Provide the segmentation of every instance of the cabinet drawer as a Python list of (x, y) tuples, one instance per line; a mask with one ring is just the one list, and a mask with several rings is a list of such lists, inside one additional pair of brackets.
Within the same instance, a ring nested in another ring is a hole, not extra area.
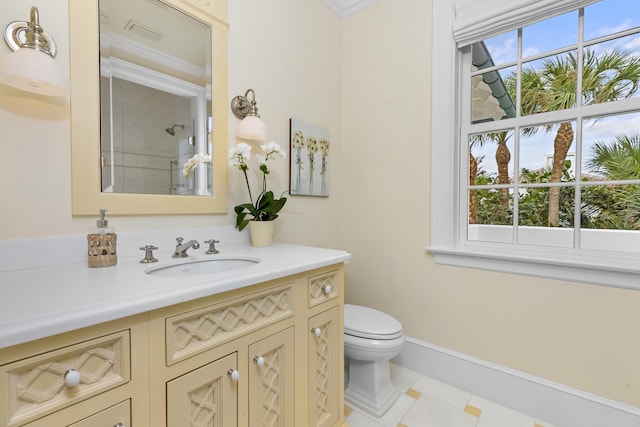
[(197, 354), (268, 325), (284, 319), (293, 316), (293, 283), (283, 285), (243, 297), (233, 299), (170, 317), (166, 318), (166, 348), (167, 366)]
[(308, 300), (309, 308), (314, 307), (325, 302), (337, 299), (341, 290), (341, 275), (339, 270), (334, 270), (329, 272), (314, 276), (308, 278)]
[(108, 426), (131, 426), (131, 404), (130, 399), (121, 403), (80, 421), (71, 425), (70, 427), (85, 427)]
[[(7, 397), (0, 402), (0, 414), (5, 414), (1, 422), (8, 426), (14, 426), (58, 410), (130, 381), (130, 333), (126, 330), (91, 340), (78, 343), (17, 361), (0, 367), (0, 386), (1, 394)], [(65, 382), (65, 374), (72, 369), (79, 373), (80, 384), (69, 387)]]
[(121, 425), (127, 427), (131, 427), (131, 401), (127, 400), (78, 421), (72, 424), (63, 424), (51, 419), (51, 416), (45, 417), (24, 426), (25, 427), (48, 427), (66, 425), (69, 427), (116, 427)]

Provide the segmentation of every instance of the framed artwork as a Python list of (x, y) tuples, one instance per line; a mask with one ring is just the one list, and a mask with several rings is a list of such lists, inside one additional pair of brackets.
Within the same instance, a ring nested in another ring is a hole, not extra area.
[(316, 127), (295, 119), (290, 119), (290, 182), (289, 191), (291, 195), (299, 195), (327, 197), (329, 193), (329, 156), (330, 146), (329, 131)]

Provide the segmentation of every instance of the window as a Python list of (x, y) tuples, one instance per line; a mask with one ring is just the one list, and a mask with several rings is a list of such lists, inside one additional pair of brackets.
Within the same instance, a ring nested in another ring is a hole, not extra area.
[[(640, 181), (640, 12), (630, 9), (624, 0), (604, 0), (597, 2), (575, 2), (574, 10), (553, 11), (547, 17), (515, 20), (517, 24), (485, 36), (478, 34), (457, 47), (445, 25), (434, 21), (434, 37), (452, 42), (434, 45), (434, 79), (448, 80), (448, 84), (434, 85), (433, 97), (432, 250), (439, 262), (593, 283), (640, 288)], [(444, 4), (434, 4), (434, 16), (447, 15)], [(441, 123), (457, 123), (449, 131)], [(447, 172), (442, 166), (446, 162), (453, 167)]]

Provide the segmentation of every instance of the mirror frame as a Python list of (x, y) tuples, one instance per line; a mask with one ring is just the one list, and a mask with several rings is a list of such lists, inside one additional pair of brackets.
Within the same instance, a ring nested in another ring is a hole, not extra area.
[(69, 0), (69, 23), (71, 98), (71, 168), (72, 216), (95, 215), (102, 208), (107, 209), (110, 215), (227, 214), (228, 204), (227, 189), (228, 111), (227, 66), (228, 24), (226, 20), (226, 0), (215, 0), (207, 6), (197, 0), (161, 0), (173, 7), (209, 25), (212, 31), (212, 60), (213, 162), (213, 196), (129, 194), (123, 193), (102, 193), (101, 188), (100, 151), (100, 117), (99, 20), (98, 0)]

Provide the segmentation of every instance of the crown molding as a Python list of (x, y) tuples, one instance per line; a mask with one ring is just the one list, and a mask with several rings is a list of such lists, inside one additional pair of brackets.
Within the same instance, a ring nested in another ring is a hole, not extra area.
[(368, 6), (378, 1), (379, 0), (322, 0), (324, 4), (340, 18), (344, 19), (354, 14)]

